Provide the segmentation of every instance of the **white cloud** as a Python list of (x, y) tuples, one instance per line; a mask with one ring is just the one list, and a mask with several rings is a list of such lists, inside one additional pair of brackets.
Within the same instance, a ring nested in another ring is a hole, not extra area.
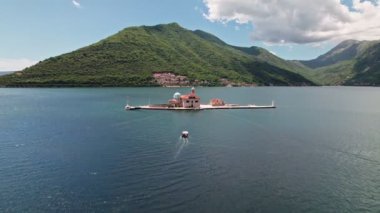
[(263, 45), (267, 47), (284, 47), (288, 49), (290, 51), (292, 51), (294, 47), (297, 44), (289, 43), (285, 43), (284, 39), (283, 41), (282, 39), (281, 41), (277, 43), (267, 42), (262, 42)]
[(312, 43), (307, 46), (309, 46), (313, 48), (317, 48), (321, 49), (326, 48), (327, 42), (314, 42), (316, 43)]
[(18, 59), (0, 58), (0, 71), (18, 71), (30, 66), (31, 66), (37, 63), (38, 61), (27, 59), (24, 58)]
[(81, 5), (78, 0), (72, 0), (73, 5), (77, 8), (81, 8)]
[(310, 1), (306, 0), (207, 0), (203, 0), (208, 11), (204, 15), (209, 21), (226, 23), (232, 21), (239, 24), (250, 23), (253, 25), (252, 39), (272, 43), (307, 43), (320, 42), (330, 40), (342, 40), (347, 39), (370, 40), (380, 39), (380, 7), (379, 0), (353, 0), (353, 5), (351, 9), (337, 0)]

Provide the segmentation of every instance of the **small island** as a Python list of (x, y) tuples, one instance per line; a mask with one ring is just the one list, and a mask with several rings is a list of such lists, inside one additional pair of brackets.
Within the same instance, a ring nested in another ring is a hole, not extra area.
[(152, 104), (140, 106), (132, 106), (128, 104), (125, 106), (125, 110), (205, 110), (228, 109), (265, 109), (276, 108), (273, 100), (271, 105), (263, 105), (261, 106), (253, 104), (246, 105), (232, 104), (226, 104), (223, 100), (218, 98), (214, 98), (210, 100), (209, 104), (201, 104), (200, 97), (196, 94), (194, 86), (191, 90), (191, 93), (182, 96), (179, 92), (174, 93), (173, 98), (169, 100), (167, 104)]

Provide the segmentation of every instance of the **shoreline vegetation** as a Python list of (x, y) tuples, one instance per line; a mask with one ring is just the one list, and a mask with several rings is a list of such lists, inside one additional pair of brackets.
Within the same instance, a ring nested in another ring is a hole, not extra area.
[[(258, 85), (257, 83), (238, 82), (234, 81), (224, 78), (219, 79), (216, 81), (209, 81), (205, 80), (191, 79), (186, 76), (182, 75), (177, 75), (171, 72), (154, 72), (152, 78), (141, 82), (141, 84), (123, 84), (122, 82), (108, 83), (95, 82), (83, 83), (69, 83), (64, 81), (55, 83), (42, 83), (28, 82), (18, 83), (14, 82), (13, 84), (3, 85), (0, 84), (0, 88), (41, 88), (45, 87), (58, 88), (65, 87), (63, 88), (79, 87), (77, 88), (84, 87), (165, 87), (169, 88), (174, 87), (190, 87), (194, 86), (201, 87), (248, 87), (271, 86), (290, 86), (288, 85), (274, 85), (270, 83)], [(294, 86), (312, 86), (306, 84), (291, 85)], [(16, 72), (15, 75), (20, 74), (22, 72)], [(54, 80), (51, 82), (55, 82)], [(317, 86), (319, 85), (312, 85)]]

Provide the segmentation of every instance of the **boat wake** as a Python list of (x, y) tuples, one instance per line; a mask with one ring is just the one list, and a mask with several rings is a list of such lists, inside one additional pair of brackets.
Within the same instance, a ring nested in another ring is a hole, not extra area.
[(184, 148), (184, 147), (188, 145), (189, 141), (188, 138), (186, 138), (180, 137), (178, 140), (177, 144), (176, 145), (177, 148), (175, 149), (177, 150), (174, 156), (174, 159), (178, 159), (177, 158), (180, 154)]

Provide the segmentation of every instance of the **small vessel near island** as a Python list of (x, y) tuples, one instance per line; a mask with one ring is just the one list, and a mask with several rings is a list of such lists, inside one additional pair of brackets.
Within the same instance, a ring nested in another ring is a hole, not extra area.
[(182, 131), (181, 136), (182, 139), (187, 139), (189, 136), (189, 132), (187, 131)]
[(271, 105), (259, 105), (251, 104), (247, 105), (229, 104), (225, 103), (222, 99), (214, 98), (210, 100), (209, 104), (200, 104), (200, 98), (195, 92), (194, 86), (191, 90), (191, 93), (185, 95), (181, 95), (178, 91), (174, 94), (172, 99), (169, 100), (167, 104), (153, 104), (138, 106), (132, 106), (128, 104), (125, 106), (125, 110), (204, 110), (227, 109), (265, 109), (276, 108), (273, 100)]

